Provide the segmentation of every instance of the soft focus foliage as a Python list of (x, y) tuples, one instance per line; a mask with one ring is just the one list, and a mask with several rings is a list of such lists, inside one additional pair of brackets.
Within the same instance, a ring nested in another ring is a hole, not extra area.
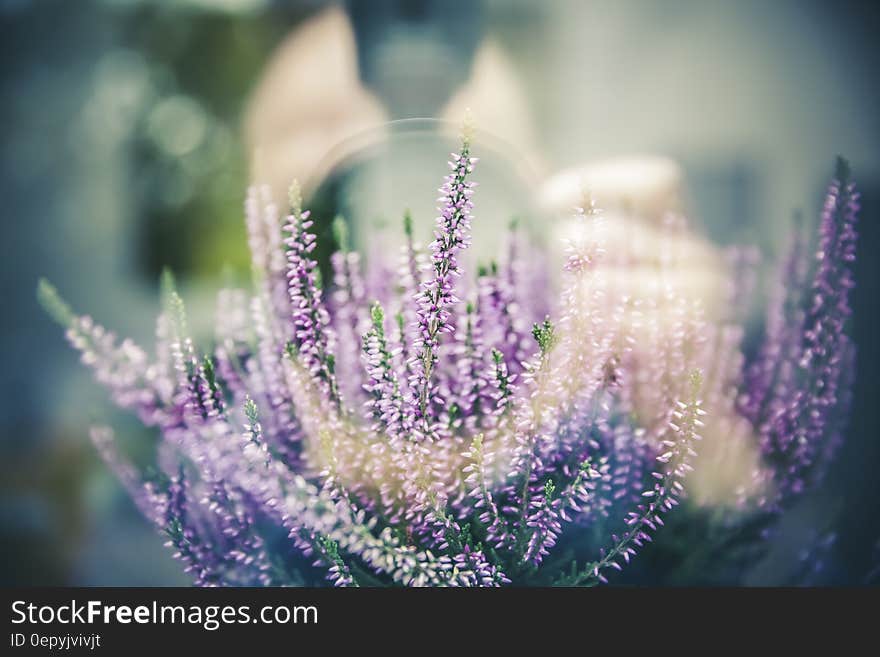
[[(840, 438), (853, 370), (853, 347), (846, 335), (858, 197), (843, 164), (829, 190), (814, 259), (803, 236), (796, 239), (769, 311), (766, 340), (755, 363), (743, 364), (738, 325), (706, 323), (695, 304), (668, 287), (657, 299), (637, 301), (612, 294), (597, 264), (603, 258), (602, 214), (588, 197), (575, 216), (591, 228), (568, 244), (560, 294), (550, 317), (543, 315), (551, 291), (539, 257), (512, 226), (502, 258), (467, 272), (476, 160), (466, 137), (441, 190), (434, 239), (426, 250), (414, 242), (409, 218), (404, 222), (408, 240), (397, 263), (371, 260), (364, 268), (357, 253), (347, 251), (343, 224), (338, 222), (332, 281), (323, 285), (313, 254), (316, 238), (296, 185), (283, 215), (263, 189), (252, 189), (245, 205), (254, 276), (253, 290), (223, 290), (219, 297), (214, 348), (203, 354), (189, 337), (183, 303), (167, 276), (154, 356), (70, 311), (46, 282), (39, 295), (115, 400), (161, 434), (154, 468), (140, 473), (119, 450), (108, 428), (95, 427), (92, 439), (145, 515), (161, 532), (199, 585), (314, 584), (325, 578), (337, 585), (410, 585), (597, 584), (625, 566), (668, 520), (700, 511), (685, 495), (703, 435), (728, 443), (756, 441), (762, 459), (733, 502), (714, 515), (713, 534), (758, 543), (779, 513), (821, 476)], [(735, 560), (740, 554), (722, 540), (712, 559)]]

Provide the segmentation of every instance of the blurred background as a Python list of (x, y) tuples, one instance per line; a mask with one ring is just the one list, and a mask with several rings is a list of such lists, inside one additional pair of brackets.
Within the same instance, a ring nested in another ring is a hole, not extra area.
[[(223, 281), (245, 281), (249, 264), (241, 208), (249, 180), (266, 181), (277, 196), (297, 176), (318, 205), (349, 164), (389, 137), (387, 122), (423, 116), (459, 122), (466, 106), (491, 134), (499, 156), (496, 196), (500, 209), (524, 189), (547, 216), (570, 197), (570, 180), (588, 177), (613, 190), (622, 177), (642, 190), (629, 199), (650, 215), (659, 190), (696, 218), (702, 237), (716, 245), (755, 243), (769, 263), (779, 254), (795, 208), (815, 218), (837, 153), (848, 157), (864, 197), (853, 328), (860, 353), (852, 427), (826, 484), (790, 513), (767, 558), (751, 570), (749, 584), (786, 584), (802, 550), (817, 534), (837, 534), (816, 584), (861, 584), (871, 569), (880, 539), (880, 425), (874, 402), (880, 357), (871, 329), (878, 323), (878, 213), (880, 205), (880, 44), (876, 39), (880, 10), (869, 2), (660, 0), (531, 1), (379, 0), (343, 3), (245, 0), (0, 0), (0, 194), (3, 216), (2, 400), (0, 412), (0, 583), (13, 584), (159, 585), (188, 583), (94, 452), (86, 434), (90, 420), (106, 417), (132, 445), (148, 438), (131, 418), (115, 413), (34, 299), (38, 277), (49, 277), (78, 311), (91, 314), (111, 329), (149, 346), (156, 312), (158, 274), (167, 265), (176, 272), (197, 327), (210, 325), (213, 294)], [(365, 222), (397, 211), (379, 197)], [(395, 144), (414, 124), (392, 123)]]

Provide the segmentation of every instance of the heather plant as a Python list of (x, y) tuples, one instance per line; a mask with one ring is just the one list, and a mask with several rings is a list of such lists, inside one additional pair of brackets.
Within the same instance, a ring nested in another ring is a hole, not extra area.
[(557, 301), (547, 316), (551, 277), (536, 264), (545, 262), (513, 224), (502, 257), (467, 272), (477, 161), (466, 136), (441, 189), (433, 242), (419, 246), (408, 215), (399, 263), (373, 258), (365, 266), (348, 245), (344, 222), (338, 219), (331, 281), (322, 282), (314, 255), (316, 236), (296, 183), (283, 214), (262, 187), (249, 190), (244, 210), (254, 271), (252, 290), (226, 289), (219, 293), (213, 348), (202, 352), (189, 335), (183, 302), (166, 274), (154, 356), (71, 311), (47, 282), (40, 282), (39, 296), (115, 401), (158, 432), (155, 467), (143, 473), (122, 453), (109, 427), (92, 428), (95, 447), (198, 585), (281, 585), (331, 582), (338, 586), (409, 586), (594, 585), (627, 566), (670, 518), (685, 525), (699, 505), (686, 494), (704, 434), (720, 441), (755, 441), (761, 462), (720, 524), (727, 538), (766, 526), (821, 477), (842, 435), (855, 353), (847, 335), (858, 196), (843, 164), (828, 192), (813, 258), (804, 235), (798, 232), (771, 305), (763, 347), (750, 364), (741, 355), (742, 329), (736, 323), (706, 321), (698, 305), (664, 284), (658, 298), (634, 299), (617, 294), (603, 278), (603, 215), (589, 196), (574, 214), (588, 228), (568, 243)]

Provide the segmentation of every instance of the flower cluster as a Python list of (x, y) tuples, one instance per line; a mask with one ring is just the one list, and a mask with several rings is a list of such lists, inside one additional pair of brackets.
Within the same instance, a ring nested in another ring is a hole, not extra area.
[(519, 226), (512, 225), (503, 257), (467, 275), (463, 256), (470, 242), (476, 160), (466, 138), (442, 187), (434, 238), (425, 250), (415, 241), (409, 216), (396, 286), (388, 285), (386, 261), (362, 262), (347, 244), (343, 222), (336, 221), (338, 252), (331, 257), (333, 280), (326, 286), (320, 281), (312, 222), (294, 185), (284, 217), (263, 188), (250, 191), (245, 208), (254, 273), (253, 289), (220, 292), (214, 349), (202, 354), (189, 334), (182, 300), (166, 276), (154, 356), (70, 311), (47, 282), (38, 289), (43, 303), (67, 329), (68, 338), (120, 406), (133, 411), (159, 434), (155, 474), (140, 473), (120, 451), (108, 427), (94, 428), (93, 441), (147, 518), (168, 537), (168, 544), (198, 585), (281, 585), (285, 584), (495, 586), (507, 584), (597, 584), (627, 565), (685, 499), (701, 436), (723, 430), (734, 440), (757, 440), (763, 463), (754, 475), (769, 480), (752, 507), (775, 512), (817, 479), (840, 438), (854, 350), (846, 334), (855, 243), (856, 192), (843, 167), (829, 190), (813, 267), (803, 238), (796, 241), (770, 312), (765, 343), (753, 364), (743, 364), (738, 325), (708, 323), (695, 304), (667, 285), (655, 300), (617, 297), (603, 279), (603, 216), (590, 197), (575, 212), (586, 232), (568, 245), (559, 302), (547, 316), (548, 275), (531, 266), (539, 261)]
[(767, 315), (768, 334), (759, 357), (749, 370), (750, 383), (742, 399), (743, 412), (756, 426), (765, 458), (774, 465), (772, 473), (779, 503), (801, 492), (819, 477), (842, 436), (855, 367), (855, 350), (846, 330), (850, 314), (849, 291), (855, 284), (852, 268), (856, 253), (856, 219), (860, 201), (845, 162), (840, 160), (837, 167), (837, 174), (827, 193), (819, 227), (819, 238), (812, 277), (805, 237), (797, 230)]

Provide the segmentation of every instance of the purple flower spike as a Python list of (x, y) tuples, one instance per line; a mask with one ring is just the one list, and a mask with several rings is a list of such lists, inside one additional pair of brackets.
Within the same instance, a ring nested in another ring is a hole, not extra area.
[(465, 139), (461, 152), (453, 155), (449, 165), (452, 170), (440, 189), (442, 205), (436, 223), (435, 239), (431, 244), (431, 275), (422, 285), (418, 310), (418, 332), (413, 348), (413, 373), (410, 379), (412, 413), (416, 430), (426, 439), (436, 438), (437, 428), (436, 408), (443, 406), (444, 402), (433, 378), (438, 359), (438, 353), (443, 333), (453, 333), (454, 327), (450, 320), (453, 305), (460, 301), (455, 294), (456, 280), (462, 275), (457, 259), (460, 251), (469, 247), (473, 188), (475, 184), (468, 180), (477, 160), (470, 156), (469, 142)]

